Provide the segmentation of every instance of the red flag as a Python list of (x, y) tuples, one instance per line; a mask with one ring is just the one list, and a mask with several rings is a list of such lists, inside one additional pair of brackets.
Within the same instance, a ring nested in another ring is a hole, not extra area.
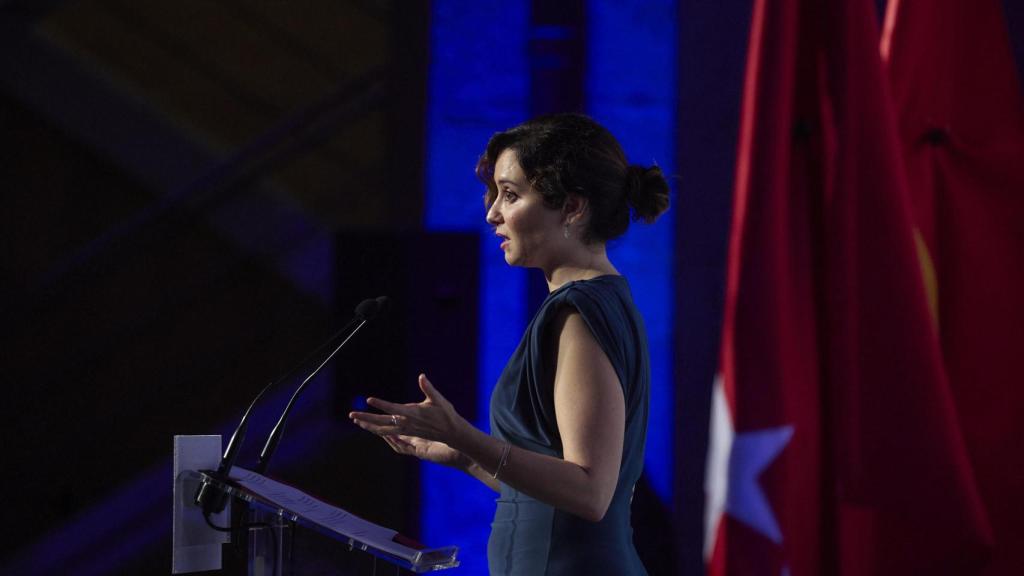
[(886, 90), (878, 50), (879, 35), (871, 0), (755, 0), (741, 124), (720, 373), (715, 388), (707, 482), (706, 553), (711, 575), (962, 574), (979, 564), (989, 529), (970, 468), (926, 301), (913, 237), (910, 209), (890, 98)]
[(973, 468), (993, 528), (995, 547), (987, 574), (1024, 574), (1024, 452), (1019, 445), (1024, 436), (1024, 388), (1019, 363), (1024, 354), (1024, 121), (1024, 102), (999, 1), (995, 0), (890, 0), (882, 46), (898, 115), (909, 188), (926, 256), (933, 264), (932, 297), (947, 370)]

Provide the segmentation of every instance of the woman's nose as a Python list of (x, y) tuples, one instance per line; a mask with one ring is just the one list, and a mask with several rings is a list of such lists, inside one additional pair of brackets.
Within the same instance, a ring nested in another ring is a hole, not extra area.
[(500, 211), (498, 208), (498, 203), (496, 200), (488, 209), (486, 216), (486, 221), (490, 224), (495, 225), (501, 222), (501, 218)]

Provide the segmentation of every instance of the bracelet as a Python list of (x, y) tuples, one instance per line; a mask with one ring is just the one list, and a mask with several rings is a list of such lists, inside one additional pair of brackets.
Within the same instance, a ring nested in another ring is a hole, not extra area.
[(497, 480), (503, 468), (507, 465), (511, 449), (511, 444), (506, 441), (503, 450), (501, 457), (495, 471), (492, 476), (493, 479)]

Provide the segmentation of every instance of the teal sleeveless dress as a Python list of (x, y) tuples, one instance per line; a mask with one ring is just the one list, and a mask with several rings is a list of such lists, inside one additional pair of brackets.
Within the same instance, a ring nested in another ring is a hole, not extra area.
[(565, 306), (577, 310), (613, 366), (623, 387), (626, 412), (625, 435), (617, 488), (605, 517), (599, 522), (590, 522), (534, 499), (502, 483), (488, 545), (488, 559), (490, 574), (516, 576), (607, 574), (646, 575), (633, 544), (630, 510), (633, 491), (642, 471), (648, 414), (650, 371), (646, 337), (641, 317), (634, 304), (627, 281), (621, 276), (610, 275), (569, 283), (549, 294), (534, 317), (496, 385), (491, 398), (490, 415), (491, 434), (521, 448), (556, 457), (564, 456), (554, 409), (552, 361), (545, 346), (549, 326)]

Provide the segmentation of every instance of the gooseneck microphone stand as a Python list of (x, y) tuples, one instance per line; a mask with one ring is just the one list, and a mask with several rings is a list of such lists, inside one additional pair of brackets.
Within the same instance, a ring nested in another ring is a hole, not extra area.
[[(262, 474), (267, 468), (270, 458), (280, 441), (286, 419), (297, 397), (308, 383), (366, 323), (375, 317), (386, 307), (388, 300), (384, 295), (378, 298), (364, 300), (356, 307), (353, 319), (279, 379), (268, 384), (260, 391), (248, 406), (228, 443), (217, 469), (211, 475), (221, 481), (228, 481), (231, 469), (236, 461), (247, 430), (250, 416), (255, 406), (268, 390), (275, 387), (286, 380), (344, 334), (348, 333), (347, 337), (306, 377), (291, 397), (285, 409), (268, 438), (259, 456), (256, 471)], [(222, 491), (214, 489), (209, 482), (205, 481), (198, 486), (194, 499), (195, 503), (202, 507), (204, 516), (209, 524), (209, 516), (221, 512), (226, 506), (229, 497)], [(355, 325), (355, 329), (348, 332)], [(212, 526), (217, 529), (223, 528)]]

